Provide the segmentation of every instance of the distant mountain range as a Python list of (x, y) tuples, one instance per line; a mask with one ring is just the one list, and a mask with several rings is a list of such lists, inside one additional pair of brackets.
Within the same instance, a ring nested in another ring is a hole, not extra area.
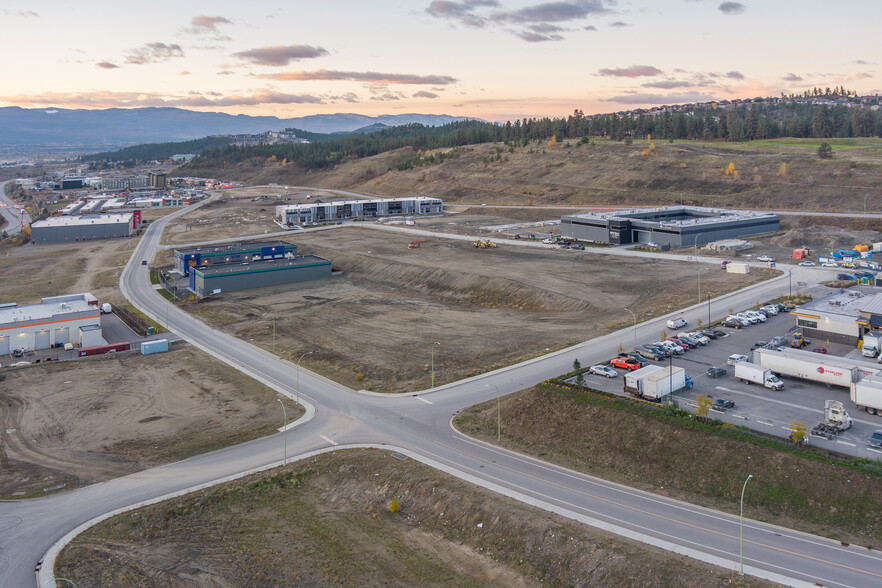
[(17, 107), (2, 107), (0, 111), (0, 146), (25, 145), (52, 145), (91, 146), (98, 148), (156, 142), (180, 141), (218, 134), (254, 134), (293, 127), (319, 133), (349, 132), (374, 125), (393, 126), (414, 123), (435, 126), (470, 118), (445, 115), (413, 114), (383, 115), (374, 117), (349, 113), (318, 115), (284, 119), (268, 116), (231, 115), (222, 113), (200, 112), (176, 108), (158, 108), (79, 110), (50, 108), (28, 109)]

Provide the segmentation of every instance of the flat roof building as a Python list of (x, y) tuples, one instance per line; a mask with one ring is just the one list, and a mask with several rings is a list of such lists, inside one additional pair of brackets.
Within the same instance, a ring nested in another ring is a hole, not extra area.
[(617, 244), (644, 243), (655, 243), (676, 248), (704, 244), (715, 241), (777, 231), (780, 227), (779, 217), (771, 213), (686, 206), (669, 206), (651, 209), (641, 209), (595, 212), (562, 216), (561, 221), (561, 236), (579, 240)]
[(320, 223), (352, 218), (370, 218), (386, 216), (436, 214), (443, 212), (443, 203), (441, 199), (426, 197), (411, 197), (405, 198), (333, 201), (329, 203), (312, 202), (292, 205), (281, 205), (276, 207), (276, 221), (283, 226), (290, 226), (308, 223)]
[(882, 329), (882, 292), (876, 288), (853, 287), (836, 291), (798, 307), (791, 312), (797, 319), (797, 324), (803, 331), (806, 337), (825, 340), (852, 345), (856, 345), (866, 331)]
[(298, 282), (331, 276), (332, 268), (331, 261), (314, 255), (307, 255), (276, 259), (264, 259), (236, 264), (216, 265), (189, 268), (189, 289), (200, 296), (204, 296), (225, 291), (238, 290)]
[(31, 241), (36, 244), (48, 244), (67, 243), (100, 239), (127, 237), (135, 233), (140, 223), (140, 211), (125, 213), (51, 217), (31, 224)]
[(287, 242), (279, 240), (275, 241), (250, 242), (211, 247), (192, 248), (175, 250), (175, 269), (186, 276), (189, 267), (198, 267), (237, 264), (265, 259), (293, 258), (296, 254), (297, 246)]
[(15, 303), (0, 304), (0, 355), (7, 355), (17, 348), (30, 351), (62, 346), (69, 342), (81, 347), (88, 347), (107, 343), (102, 338), (100, 322), (100, 311), (97, 299), (89, 293), (42, 298), (41, 304), (24, 305), (20, 306)]

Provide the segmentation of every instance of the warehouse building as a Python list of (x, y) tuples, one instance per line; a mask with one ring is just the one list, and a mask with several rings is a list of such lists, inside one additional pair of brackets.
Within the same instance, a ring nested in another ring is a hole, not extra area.
[(126, 213), (51, 217), (31, 224), (31, 239), (34, 244), (49, 244), (68, 243), (101, 239), (128, 237), (135, 233), (140, 225), (140, 211)]
[(264, 259), (236, 264), (217, 265), (189, 268), (189, 289), (200, 297), (225, 291), (238, 290), (311, 280), (331, 276), (332, 266), (329, 260), (312, 255), (277, 259)]
[(807, 303), (793, 310), (791, 314), (797, 317), (797, 324), (808, 338), (852, 345), (856, 345), (868, 330), (882, 330), (882, 294), (879, 289), (868, 287), (855, 287), (857, 288), (842, 289)]
[(764, 212), (730, 210), (685, 206), (670, 206), (651, 209), (627, 210), (596, 212), (562, 216), (561, 221), (561, 236), (579, 240), (614, 244), (655, 243), (675, 248), (706, 244), (710, 242), (778, 231), (780, 227), (779, 216)]
[(62, 346), (67, 343), (72, 343), (80, 347), (89, 347), (106, 344), (102, 337), (100, 321), (100, 311), (97, 299), (89, 293), (43, 298), (40, 304), (19, 306), (15, 303), (0, 304), (0, 356), (10, 354), (17, 349), (30, 351)]
[(175, 250), (175, 269), (183, 275), (187, 275), (190, 267), (199, 267), (236, 264), (269, 259), (293, 258), (296, 256), (297, 246), (284, 241), (267, 241), (265, 242), (254, 242), (240, 243), (214, 247), (209, 247)]
[(358, 200), (339, 201), (327, 203), (314, 202), (292, 205), (281, 205), (276, 207), (276, 221), (283, 226), (301, 225), (307, 223), (321, 223), (353, 218), (359, 219), (389, 216), (439, 214), (443, 212), (443, 203), (441, 199), (425, 197)]

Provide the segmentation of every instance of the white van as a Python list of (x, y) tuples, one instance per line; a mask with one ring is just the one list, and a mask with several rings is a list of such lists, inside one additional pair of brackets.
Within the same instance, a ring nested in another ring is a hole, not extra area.
[(666, 324), (668, 328), (673, 329), (680, 329), (686, 326), (687, 322), (684, 318), (680, 317), (673, 317), (675, 318), (668, 319)]
[(740, 362), (744, 362), (748, 360), (748, 356), (741, 354), (733, 354), (728, 357), (727, 361), (728, 365), (735, 365)]

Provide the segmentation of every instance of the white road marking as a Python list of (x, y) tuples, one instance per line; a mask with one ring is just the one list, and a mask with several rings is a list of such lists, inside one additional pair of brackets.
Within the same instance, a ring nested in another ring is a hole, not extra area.
[(415, 396), (416, 399), (428, 404), (430, 405), (434, 404), (432, 402), (425, 399), (420, 396)]
[(338, 443), (337, 442), (331, 439), (324, 435), (319, 434), (319, 438), (320, 437), (324, 440), (330, 444), (337, 447)]

